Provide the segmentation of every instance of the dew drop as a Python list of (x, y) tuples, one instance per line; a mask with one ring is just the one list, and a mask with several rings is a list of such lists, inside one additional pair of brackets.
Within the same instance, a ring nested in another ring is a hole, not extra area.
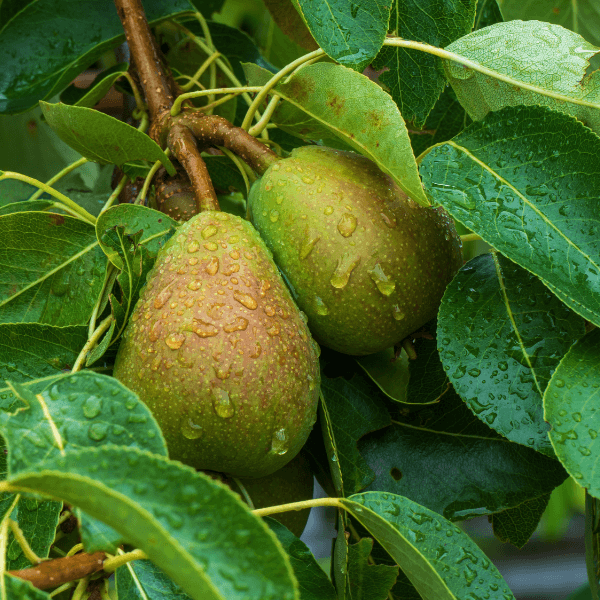
[(572, 415), (573, 420), (577, 422), (581, 422), (582, 418), (582, 417), (581, 413), (577, 412), (574, 412)]
[(234, 299), (248, 309), (253, 310), (257, 308), (257, 301), (249, 294), (244, 293), (237, 290), (235, 290), (233, 294)]
[(204, 244), (204, 248), (207, 250), (212, 251), (216, 251), (218, 248), (219, 247), (217, 243), (213, 242), (208, 242)]
[(398, 305), (394, 305), (392, 309), (392, 315), (395, 320), (400, 321), (404, 319), (406, 315), (405, 314), (400, 308)]
[(580, 453), (584, 456), (590, 456), (592, 452), (591, 451), (588, 447), (582, 446), (581, 445), (578, 449)]
[(276, 223), (279, 220), (280, 214), (278, 210), (273, 209), (270, 212), (269, 218), (272, 223)]
[(336, 268), (334, 273), (330, 280), (332, 286), (338, 289), (344, 288), (348, 283), (351, 274), (353, 270), (358, 264), (360, 261), (360, 257), (353, 257), (348, 253), (344, 253), (338, 260)]
[(83, 412), (86, 418), (91, 419), (95, 418), (101, 413), (102, 407), (102, 398), (95, 396), (91, 396), (86, 399), (83, 405)]
[(234, 415), (235, 409), (232, 403), (228, 392), (220, 388), (216, 387), (211, 390), (213, 397), (213, 407), (217, 415), (222, 418), (230, 418)]
[(181, 432), (184, 437), (191, 440), (197, 439), (202, 436), (202, 426), (198, 425), (188, 416), (184, 415), (181, 422)]
[(219, 329), (211, 323), (206, 322), (199, 319), (194, 319), (192, 326), (190, 328), (195, 334), (202, 338), (211, 337), (215, 336), (219, 333)]
[(219, 266), (219, 262), (218, 258), (212, 256), (206, 267), (205, 268), (205, 272), (209, 274), (210, 275), (214, 275), (218, 272)]
[(324, 316), (329, 314), (329, 309), (324, 302), (319, 296), (315, 296), (313, 302), (313, 307), (315, 311), (318, 315)]
[(92, 440), (97, 441), (102, 441), (107, 437), (109, 425), (105, 423), (93, 423), (88, 430), (88, 435)]
[(200, 247), (200, 245), (198, 241), (194, 240), (188, 245), (187, 250), (188, 253), (194, 253), (198, 251)]
[(372, 279), (375, 283), (379, 291), (385, 296), (390, 296), (394, 292), (395, 288), (395, 283), (389, 280), (388, 276), (386, 276), (380, 264), (378, 262), (373, 269), (369, 273)]
[(236, 319), (230, 323), (226, 324), (222, 329), (227, 333), (231, 333), (237, 331), (244, 330), (248, 327), (249, 321), (242, 317), (236, 317)]
[(351, 236), (354, 232), (357, 226), (357, 219), (353, 214), (349, 213), (344, 213), (338, 223), (337, 228), (339, 232), (343, 237), (347, 237)]
[(274, 432), (272, 439), (271, 448), (271, 452), (278, 455), (283, 455), (287, 453), (289, 448), (289, 442), (286, 431), (283, 427)]
[(326, 206), (324, 210), (324, 214), (328, 216), (332, 214), (334, 210), (332, 206), (328, 205), (329, 206)]
[(384, 222), (387, 227), (392, 228), (396, 227), (397, 222), (395, 217), (391, 217), (382, 211), (380, 214)]
[(556, 387), (560, 388), (564, 387), (565, 383), (564, 380), (560, 379), (556, 379), (555, 382), (554, 381)]
[(321, 235), (314, 233), (309, 233), (307, 229), (306, 236), (302, 242), (299, 253), (300, 259), (306, 259), (312, 251), (317, 242), (321, 239)]
[(160, 292), (156, 297), (153, 304), (155, 309), (161, 309), (164, 305), (172, 295), (172, 291), (169, 285)]
[(267, 334), (272, 337), (280, 334), (280, 326), (278, 322), (275, 322), (271, 327), (267, 329)]
[(217, 229), (214, 225), (210, 225), (206, 227), (201, 231), (201, 235), (203, 239), (207, 239), (211, 237), (217, 233)]
[(177, 350), (182, 346), (185, 341), (186, 337), (183, 333), (175, 333), (167, 337), (165, 341), (166, 345), (173, 350)]
[(508, 368), (508, 364), (506, 363), (508, 362), (502, 361), (498, 363), (498, 366), (499, 370), (503, 371), (503, 372), (507, 370)]

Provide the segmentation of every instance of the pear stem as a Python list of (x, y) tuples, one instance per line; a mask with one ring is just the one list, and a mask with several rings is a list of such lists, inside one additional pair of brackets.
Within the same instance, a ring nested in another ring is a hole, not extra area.
[(460, 238), (463, 243), (467, 242), (478, 241), (482, 241), (482, 238), (477, 234), (472, 233), (470, 234), (461, 235)]
[(343, 506), (338, 498), (319, 498), (310, 500), (302, 501), (257, 509), (251, 511), (257, 516), (268, 516), (274, 514), (291, 511), (299, 511), (307, 508), (331, 506), (338, 508), (344, 508)]

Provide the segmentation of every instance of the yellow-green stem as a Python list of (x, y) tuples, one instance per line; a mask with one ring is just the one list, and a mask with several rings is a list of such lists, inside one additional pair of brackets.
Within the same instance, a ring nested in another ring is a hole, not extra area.
[(318, 499), (309, 500), (257, 509), (251, 511), (257, 516), (265, 516), (285, 512), (302, 510), (306, 508), (332, 506), (338, 508), (344, 508), (339, 498), (320, 498)]
[(182, 94), (174, 101), (171, 113), (174, 117), (181, 111), (181, 104), (186, 100), (206, 96), (222, 94), (241, 94), (249, 92), (254, 93), (260, 92), (263, 88), (260, 86), (238, 86), (240, 87), (226, 88), (219, 88), (189, 92)]
[[(156, 161), (150, 170), (145, 180), (141, 190), (136, 199), (134, 204), (143, 204), (154, 176), (158, 170), (162, 165), (161, 161)], [(166, 156), (169, 157), (171, 156), (171, 151), (168, 147), (164, 151)]]
[(15, 172), (5, 171), (0, 173), (0, 181), (7, 179), (13, 179), (22, 181), (38, 188), (52, 196), (71, 209), (73, 213), (77, 214), (79, 218), (93, 225), (96, 223), (96, 218), (87, 211), (78, 205), (69, 198), (48, 185), (28, 176)]
[(103, 566), (103, 570), (106, 572), (114, 572), (117, 568), (126, 564), (134, 560), (141, 560), (149, 558), (142, 550), (137, 549), (130, 552), (117, 556), (108, 559), (104, 561)]
[[(228, 149), (222, 146), (218, 146), (219, 150), (221, 150), (225, 155), (229, 157), (231, 161), (235, 164), (238, 169), (244, 180), (245, 185), (247, 193), (248, 194), (250, 190), (249, 171), (251, 172), (251, 170), (246, 163), (242, 161), (232, 152)], [(252, 174), (253, 180), (255, 179), (254, 174)]]
[(216, 51), (210, 56), (209, 56), (196, 72), (189, 80), (185, 85), (181, 86), (182, 91), (186, 92), (194, 86), (199, 84), (199, 80), (209, 66), (214, 63), (215, 60), (221, 56), (220, 52)]
[(482, 241), (482, 239), (478, 234), (470, 233), (472, 234), (468, 234), (462, 235), (460, 236), (461, 240), (463, 243), (467, 242), (478, 241)]
[(129, 179), (127, 175), (124, 175), (120, 180), (118, 184), (109, 197), (107, 201), (100, 211), (100, 215), (101, 214), (113, 206), (113, 205)]
[[(51, 186), (57, 181), (80, 166), (89, 162), (87, 158), (83, 157), (72, 163), (60, 171), (47, 181), (46, 180), (46, 185)], [(28, 200), (34, 200), (38, 198), (45, 191), (39, 188)]]
[(86, 358), (89, 353), (97, 343), (102, 336), (109, 328), (113, 319), (112, 314), (105, 318), (90, 337), (84, 346), (76, 360), (71, 372), (76, 373), (81, 369)]
[(83, 600), (83, 596), (87, 588), (90, 579), (89, 575), (81, 579), (80, 579), (72, 596), (71, 600)]
[(281, 98), (279, 95), (275, 94), (271, 99), (267, 107), (260, 120), (253, 126), (249, 130), (250, 135), (255, 137), (262, 133), (262, 132), (267, 126)]
[(136, 104), (137, 109), (143, 113), (147, 116), (146, 105), (134, 80), (128, 72), (125, 72), (123, 75), (127, 80), (131, 86)]
[(48, 594), (51, 598), (77, 585), (76, 582), (72, 581), (73, 582), (68, 582), (57, 588)]
[(9, 526), (13, 534), (15, 540), (18, 544), (27, 560), (31, 563), (35, 565), (46, 559), (38, 557), (31, 547), (19, 525), (16, 522), (9, 518), (8, 520)]

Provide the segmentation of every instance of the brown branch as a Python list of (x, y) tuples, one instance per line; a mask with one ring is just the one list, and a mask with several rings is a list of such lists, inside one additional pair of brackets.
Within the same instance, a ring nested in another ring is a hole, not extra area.
[(197, 212), (209, 210), (220, 210), (218, 199), (205, 163), (201, 156), (193, 134), (188, 128), (178, 123), (171, 127), (168, 138), (168, 146), (186, 171), (193, 187), (196, 198)]
[(140, 0), (115, 0), (117, 11), (123, 26), (133, 61), (137, 69), (145, 93), (149, 108), (151, 123), (157, 121), (172, 106), (173, 97), (169, 78), (165, 71), (155, 42), (151, 32)]
[(258, 140), (242, 129), (233, 125), (224, 118), (215, 115), (207, 116), (198, 113), (182, 115), (178, 120), (178, 124), (183, 124), (191, 130), (202, 146), (222, 146), (230, 150), (240, 157), (254, 170), (260, 174), (264, 173), (269, 166), (280, 160), (279, 156)]
[(9, 574), (31, 582), (37, 588), (42, 590), (57, 587), (71, 581), (76, 580), (103, 570), (103, 564), (106, 557), (105, 552), (97, 552), (92, 554), (82, 553), (76, 554), (72, 556), (42, 562), (31, 568), (13, 571), (8, 571)]

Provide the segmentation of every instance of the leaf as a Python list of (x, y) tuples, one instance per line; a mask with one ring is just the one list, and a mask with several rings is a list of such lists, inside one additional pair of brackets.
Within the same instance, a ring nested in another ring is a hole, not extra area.
[(387, 32), (390, 18), (390, 3), (380, 0), (357, 0), (351, 3), (344, 0), (292, 0), (300, 13), (315, 41), (334, 60), (357, 71), (361, 71), (370, 64), (381, 48)]
[[(62, 503), (49, 500), (41, 500), (25, 495), (20, 500), (10, 516), (11, 519), (17, 522), (29, 544), (38, 557), (48, 558), (50, 548), (55, 538), (59, 515), (63, 507)], [(11, 532), (7, 546), (7, 570), (16, 570), (30, 567), (31, 563), (24, 555), (18, 543)]]
[(292, 0), (265, 0), (265, 5), (275, 23), (285, 35), (308, 52), (314, 51), (319, 47), (307, 27), (302, 18), (294, 6)]
[(3, 266), (0, 275), (0, 322), (38, 322), (61, 326), (82, 324), (88, 321), (104, 280), (106, 260), (97, 242), (93, 226), (74, 217), (37, 212), (27, 213), (14, 213), (0, 217), (0, 262)]
[(25, 491), (49, 494), (79, 507), (89, 514), (110, 524), (135, 546), (147, 553), (148, 558), (195, 600), (264, 600), (268, 598), (290, 600), (299, 598), (291, 567), (274, 536), (229, 489), (199, 472), (178, 462), (130, 448), (104, 445), (98, 448), (87, 448), (66, 452), (64, 456), (44, 461), (33, 470), (10, 477), (9, 483)]
[(441, 402), (407, 414), (400, 412), (392, 415), (394, 422), (391, 426), (363, 437), (358, 443), (358, 450), (362, 458), (375, 474), (375, 478), (364, 490), (388, 492), (404, 496), (452, 520), (459, 520), (486, 514), (493, 514), (547, 494), (564, 481), (567, 474), (560, 463), (533, 450), (502, 438), (473, 415), (451, 388), (442, 398)]
[(106, 332), (100, 343), (89, 353), (86, 359), (86, 366), (88, 367), (92, 365), (104, 356), (113, 338), (114, 331), (116, 326), (116, 321), (113, 319), (110, 324), (110, 328)]
[(299, 586), (300, 600), (337, 600), (336, 593), (330, 580), (318, 564), (315, 558), (306, 545), (283, 525), (273, 518), (265, 517), (265, 522), (277, 537), (289, 559)]
[(31, 582), (6, 574), (2, 576), (2, 589), (4, 600), (48, 600), (52, 597), (49, 594), (34, 587)]
[(64, 90), (60, 97), (60, 102), (68, 105), (72, 105), (90, 108), (94, 107), (105, 96), (116, 81), (126, 73), (129, 67), (129, 63), (120, 63), (103, 71), (97, 75), (92, 83), (86, 89), (79, 88), (72, 84)]
[(520, 549), (524, 546), (533, 534), (537, 527), (550, 499), (550, 494), (532, 499), (511, 509), (494, 514), (489, 517), (492, 524), (494, 534), (501, 542), (510, 543)]
[(503, 19), (503, 17), (497, 0), (478, 0), (477, 5), (477, 10), (473, 29), (477, 30), (508, 19)]
[(175, 168), (169, 159), (156, 142), (146, 134), (132, 126), (113, 117), (90, 108), (60, 104), (51, 104), (41, 101), (40, 105), (47, 122), (63, 141), (89, 160), (102, 164), (114, 164), (119, 166), (129, 161), (141, 160), (161, 162), (170, 175), (175, 175)]
[(487, 595), (492, 600), (510, 600), (514, 598), (501, 575), (479, 548), (462, 530), (433, 512), (403, 497), (390, 494), (364, 493), (341, 500), (342, 505), (371, 533), (402, 568), (424, 600), (462, 600), (469, 597)]
[(519, 19), (526, 20), (537, 20), (561, 25), (578, 33), (587, 40), (595, 44), (600, 44), (600, 5), (594, 2), (574, 2), (570, 0), (556, 0), (546, 3), (542, 3), (536, 0), (500, 0), (502, 12), (507, 21)]
[(373, 397), (373, 384), (364, 378), (355, 377), (348, 381), (340, 377), (332, 379), (322, 374), (321, 381), (322, 394), (331, 424), (331, 431), (342, 476), (345, 494), (350, 494), (362, 489), (373, 480), (374, 475), (358, 451), (357, 441), (367, 433), (381, 428), (390, 424), (390, 418), (385, 406), (379, 398)]
[[(447, 82), (441, 72), (439, 59), (432, 55), (416, 50), (385, 46), (373, 62), (373, 68), (377, 71), (386, 70), (379, 76), (379, 81), (386, 86), (407, 122), (413, 122), (417, 128), (421, 128)], [(389, 28), (394, 35), (405, 39), (418, 41), (442, 48), (471, 31), (475, 15), (477, 0), (459, 0), (449, 3), (442, 0), (395, 0), (391, 14)]]
[(356, 357), (356, 361), (358, 364), (386, 396), (392, 400), (398, 402), (408, 403), (410, 400), (407, 396), (407, 390), (409, 370), (409, 360), (404, 352), (397, 358), (395, 358), (395, 350), (391, 348), (374, 354), (364, 356)]
[(544, 421), (542, 396), (554, 369), (572, 344), (585, 333), (584, 321), (561, 302), (537, 278), (499, 254), (494, 252), (473, 258), (458, 273), (446, 289), (438, 315), (438, 342), (442, 364), (456, 391), (476, 416), (511, 441), (531, 447), (548, 456), (555, 456), (548, 437), (548, 424)]
[(373, 540), (369, 538), (361, 538), (359, 542), (348, 547), (348, 574), (350, 582), (351, 599), (356, 600), (388, 600), (388, 594), (395, 583), (399, 572), (399, 566), (376, 565), (367, 563), (373, 547)]
[(100, 447), (106, 444), (140, 448), (163, 456), (167, 455), (166, 445), (160, 429), (146, 405), (141, 402), (136, 395), (114, 378), (85, 370), (62, 378), (37, 394), (20, 384), (8, 382), (15, 395), (25, 404), (12, 414), (0, 411), (0, 426), (9, 451), (8, 472), (13, 476), (22, 471), (30, 470), (42, 461), (63, 455), (74, 448)]
[(118, 600), (188, 600), (189, 596), (182, 591), (180, 587), (176, 584), (151, 562), (147, 560), (137, 560), (128, 563), (116, 570), (115, 580)]
[(60, 204), (49, 200), (41, 199), (30, 201), (23, 201), (6, 204), (0, 208), (0, 216), (2, 216), (18, 212), (48, 211), (51, 209), (55, 209), (51, 212), (60, 212)]
[[(544, 93), (524, 89), (517, 84), (500, 81), (496, 77), (483, 74), (456, 62), (443, 60), (445, 72), (461, 103), (474, 120), (481, 120), (491, 111), (497, 111), (505, 106), (526, 105), (542, 105), (564, 112), (577, 118), (596, 132), (600, 134), (600, 70), (586, 76), (590, 58), (600, 50), (577, 34), (557, 25), (536, 21), (510, 21), (495, 24), (467, 35), (448, 46), (447, 50), (502, 75), (507, 76), (520, 83), (533, 85), (542, 89)], [(560, 100), (550, 97), (548, 93), (558, 94), (571, 100)], [(594, 107), (580, 105), (579, 101), (593, 103)]]
[(302, 68), (291, 77), (275, 87), (274, 92), (310, 117), (315, 119), (350, 147), (375, 162), (380, 169), (392, 177), (397, 184), (415, 201), (424, 205), (428, 204), (419, 179), (406, 127), (398, 108), (388, 94), (370, 79), (343, 66), (330, 63), (316, 63)]
[(600, 452), (600, 439), (598, 441), (597, 412), (600, 408), (600, 399), (598, 393), (600, 386), (600, 330), (595, 329), (574, 344), (561, 361), (556, 369), (544, 394), (544, 418), (551, 424), (550, 440), (558, 458), (579, 486), (587, 488), (587, 492), (596, 498), (600, 497), (600, 480), (595, 466), (596, 458)]
[(209, 173), (210, 177), (215, 189), (228, 193), (234, 191), (240, 192), (246, 197), (246, 185), (242, 176), (238, 168), (228, 157), (224, 156), (207, 155), (203, 157)]
[[(4, 56), (0, 75), (0, 113), (19, 113), (37, 105), (39, 100), (51, 97), (62, 90), (81, 72), (100, 58), (103, 53), (121, 44), (124, 40), (123, 28), (111, 0), (86, 0), (84, 12), (78, 2), (57, 0), (35, 0), (15, 16), (0, 32), (0, 55)], [(148, 21), (153, 24), (172, 17), (192, 12), (194, 7), (186, 0), (145, 0), (144, 7)]]
[(570, 308), (588, 320), (600, 325), (600, 225), (598, 215), (600, 192), (600, 139), (574, 119), (545, 107), (509, 107), (487, 116), (484, 121), (474, 123), (450, 142), (431, 149), (421, 162), (420, 171), (426, 191), (433, 203), (441, 204), (454, 217), (510, 259), (538, 276)]
[(120, 245), (116, 247), (107, 242), (115, 237), (111, 236), (105, 240), (103, 239), (107, 232), (121, 225), (124, 236), (142, 232), (138, 243), (146, 248), (151, 256), (155, 258), (158, 252), (178, 227), (178, 223), (170, 217), (158, 211), (139, 205), (121, 204), (112, 207), (100, 215), (96, 224), (96, 231), (97, 237), (104, 252), (111, 262), (119, 269), (124, 269), (124, 263), (121, 255), (123, 251)]

